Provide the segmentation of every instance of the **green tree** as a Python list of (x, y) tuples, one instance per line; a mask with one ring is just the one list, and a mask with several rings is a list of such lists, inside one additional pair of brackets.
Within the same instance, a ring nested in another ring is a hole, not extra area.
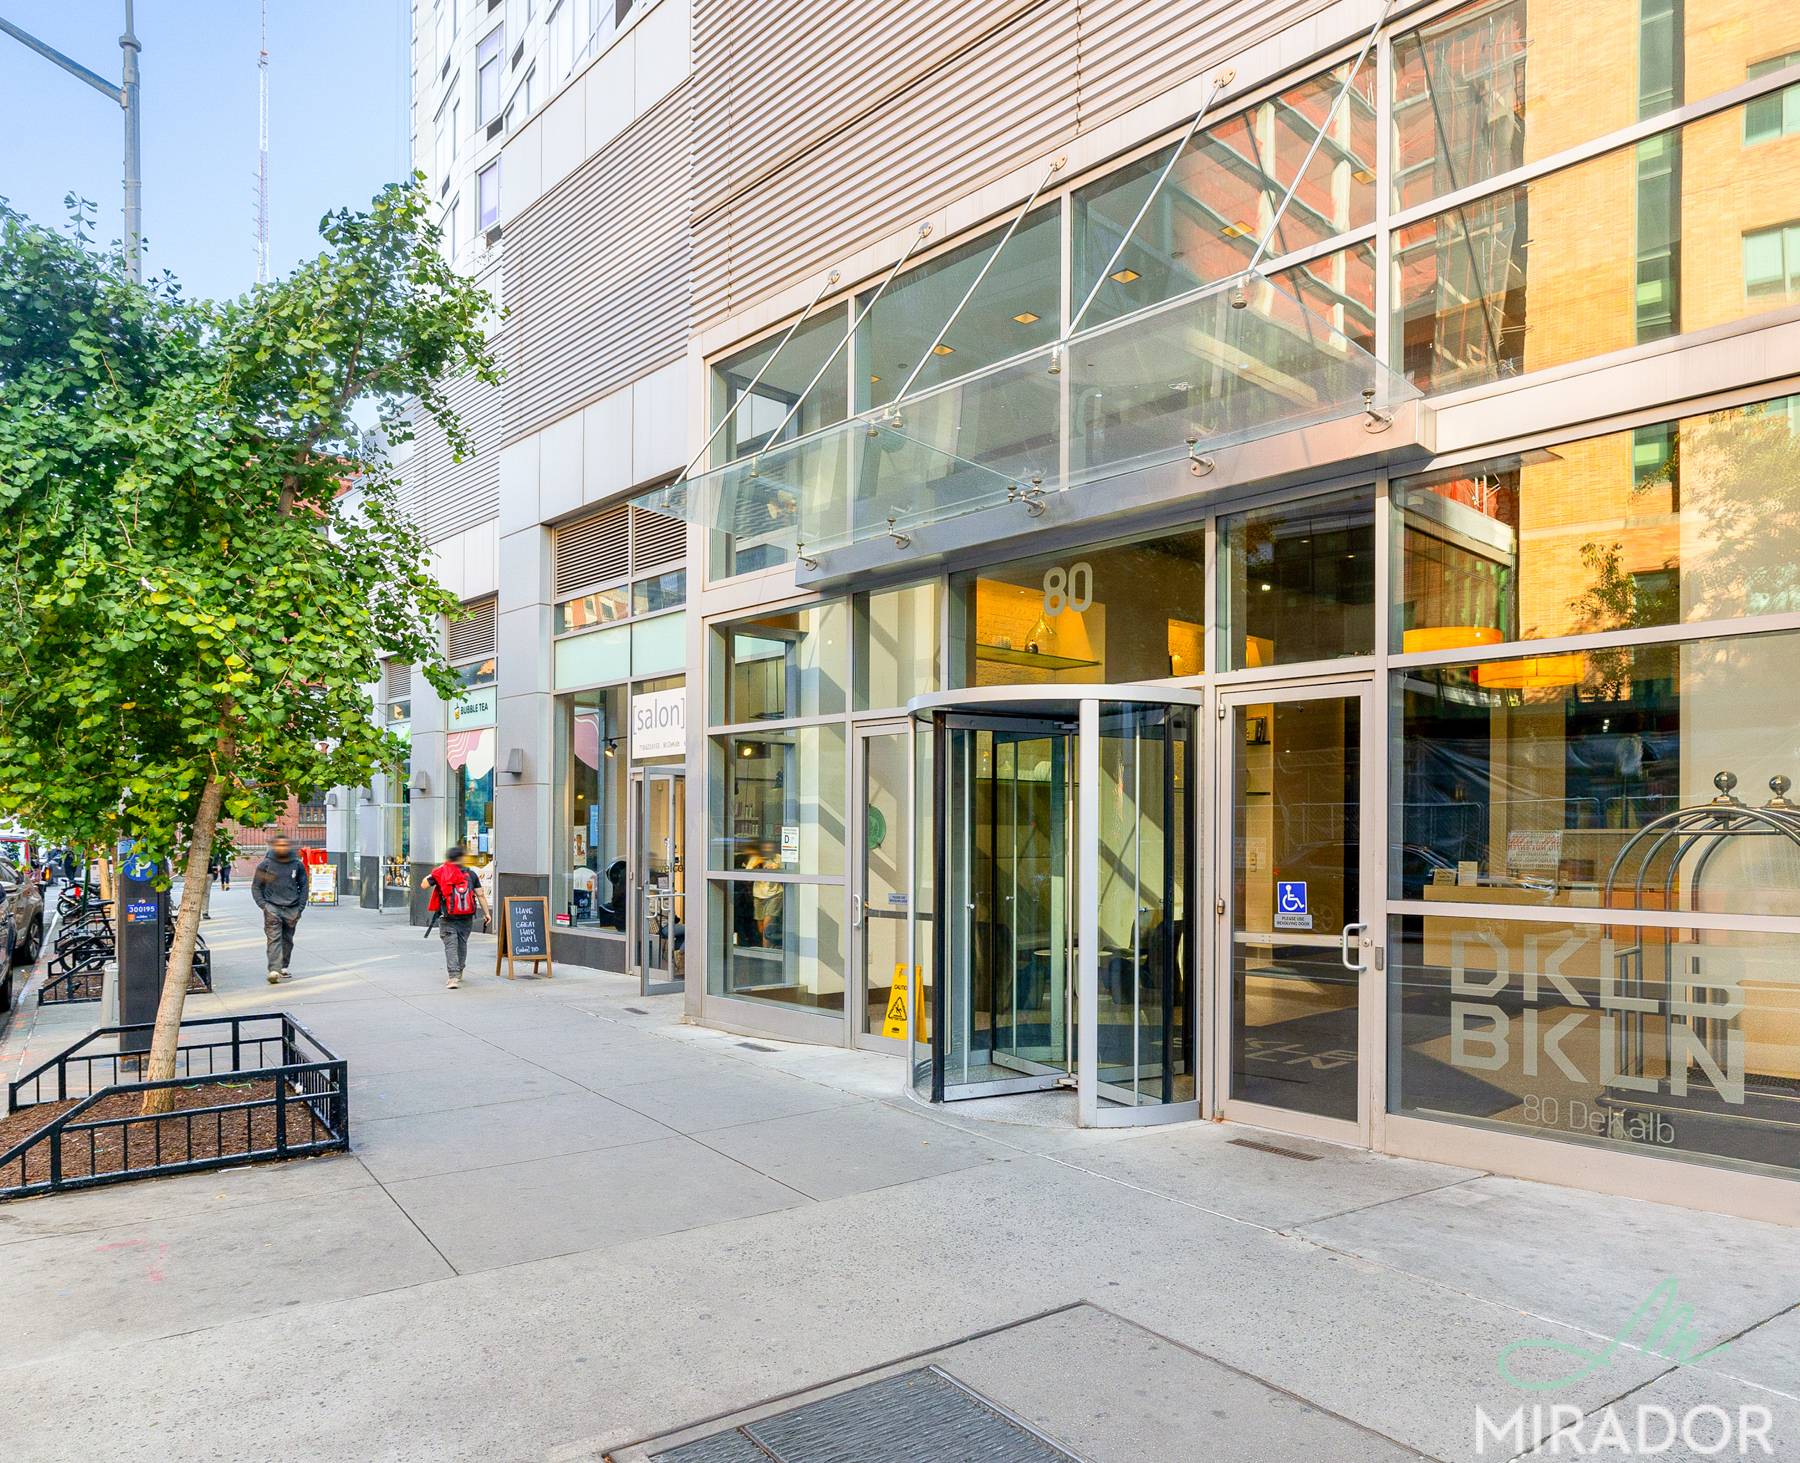
[(320, 224), (325, 250), (283, 279), (226, 302), (189, 300), (168, 274), (140, 287), (128, 278), (120, 252), (91, 246), (82, 210), (66, 234), (35, 225), (0, 202), (0, 540), (8, 624), (0, 634), (0, 808), (51, 836), (102, 847), (128, 836), (151, 858), (184, 857), (185, 880), (150, 1053), (149, 1078), (173, 1077), (179, 1024), (219, 819), (268, 823), (293, 795), (362, 781), (400, 750), (374, 722), (367, 692), (383, 653), (409, 660), (443, 693), (453, 689), (437, 626), (456, 606), (429, 576), (427, 543), (400, 509), (385, 443), (407, 440), (415, 409), (436, 419), (459, 454), (467, 445), (441, 385), (461, 372), (499, 379), (483, 330), (492, 302), (447, 265), (418, 180), (384, 189), (366, 211), (329, 214)]

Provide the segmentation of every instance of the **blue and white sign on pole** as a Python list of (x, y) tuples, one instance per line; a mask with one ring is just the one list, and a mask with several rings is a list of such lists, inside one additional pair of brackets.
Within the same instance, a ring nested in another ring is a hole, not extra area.
[(1277, 881), (1273, 928), (1280, 930), (1302, 930), (1309, 931), (1314, 927), (1309, 909), (1307, 884), (1303, 881)]

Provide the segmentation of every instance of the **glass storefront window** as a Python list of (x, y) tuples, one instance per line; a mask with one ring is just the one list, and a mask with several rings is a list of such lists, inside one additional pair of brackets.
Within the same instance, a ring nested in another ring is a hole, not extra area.
[(636, 581), (632, 587), (632, 612), (639, 615), (652, 614), (679, 607), (686, 602), (686, 570), (677, 569)]
[(465, 688), (472, 688), (496, 684), (497, 678), (497, 660), (491, 656), (483, 660), (454, 668), (453, 672), (459, 685)]
[(1743, 147), (1743, 108), (1734, 108), (1408, 225), (1394, 234), (1395, 337), (1405, 371), (1422, 391), (1437, 392), (1481, 384), (1748, 317), (1800, 299), (1785, 280), (1766, 289), (1745, 274), (1758, 257), (1745, 236), (1794, 216), (1795, 172), (1780, 150)]
[(1390, 1110), (1407, 1115), (1499, 1127), (1539, 1137), (1657, 1155), (1800, 1168), (1800, 934), (1660, 928), (1619, 923), (1552, 923), (1406, 914), (1393, 919), (1389, 996)]
[[(912, 390), (920, 391), (1056, 340), (1059, 328), (1060, 208), (1051, 204), (1035, 209), (1019, 226), (917, 379)], [(898, 276), (859, 325), (854, 347), (856, 354), (855, 398), (859, 412), (892, 400), (957, 307), (1005, 231), (1003, 227), (978, 236)], [(859, 297), (858, 310), (865, 308), (871, 291)]]
[[(796, 332), (751, 395), (747, 391), (760, 370), (769, 363), (786, 332), (781, 330), (716, 364), (712, 370), (709, 422), (727, 418), (713, 445), (711, 463), (717, 466), (766, 447), (797, 401), (802, 405), (783, 433), (783, 441), (843, 419), (849, 406), (844, 351), (802, 402), (800, 396), (833, 352), (842, 344), (849, 324), (845, 305), (839, 303), (812, 316)], [(793, 558), (796, 518), (766, 501), (745, 504), (746, 517), (715, 540), (715, 577), (727, 577), (787, 563)]]
[(630, 755), (625, 686), (614, 686), (557, 699), (559, 761), (564, 782), (557, 795), (562, 813), (554, 847), (553, 911), (578, 928), (624, 930), (626, 886), (626, 771)]
[[(1208, 127), (1191, 142), (1080, 323), (1085, 327), (1164, 301), (1243, 270), (1310, 147), (1350, 69), (1347, 63)], [(1265, 256), (1280, 257), (1372, 221), (1375, 208), (1375, 66), (1366, 63), (1305, 174)], [(1174, 143), (1074, 192), (1072, 294), (1077, 305), (1084, 300), (1166, 166)]]
[(1197, 675), (1203, 672), (1205, 605), (1205, 531), (1188, 529), (1165, 537), (1023, 561), (953, 578), (952, 667), (960, 685), (1117, 683)]
[(783, 882), (772, 878), (709, 882), (709, 920), (713, 953), (709, 966), (709, 990), (715, 995), (764, 1000), (806, 1010), (841, 1013), (844, 1006), (845, 938), (842, 885)]
[(842, 713), (845, 709), (848, 674), (849, 607), (841, 598), (799, 609), (766, 613), (720, 627), (715, 631), (716, 673), (712, 679), (715, 724), (730, 724)]
[(1241, 669), (1370, 654), (1374, 652), (1374, 500), (1372, 488), (1353, 491), (1228, 517), (1220, 521), (1220, 553), (1224, 574), (1221, 588), (1228, 669)]
[(557, 604), (556, 633), (561, 634), (590, 628), (624, 619), (630, 611), (630, 598), (625, 587), (621, 585), (588, 594)]
[[(1394, 39), (1394, 206), (1407, 209), (1595, 138), (1780, 69), (1800, 46), (1800, 17), (1747, 0), (1553, 0), (1513, 0), (1504, 4), (1478, 0)], [(1601, 77), (1617, 78), (1619, 85), (1599, 84)]]
[(410, 892), (411, 823), (410, 814), (411, 791), (405, 764), (397, 764), (386, 773), (385, 788), (388, 801), (382, 807), (383, 829), (381, 881), (384, 903), (406, 903)]
[(449, 770), (449, 837), (465, 846), (471, 867), (486, 868), (492, 861), (495, 748), (495, 727), (488, 726), (469, 730), (451, 731), (446, 734), (446, 753)]
[[(1724, 785), (1753, 806), (1786, 795), (1787, 779), (1800, 781), (1794, 728), (1800, 724), (1799, 632), (1645, 644), (1394, 672), (1397, 842), (1390, 860), (1391, 892), (1399, 897), (1461, 903), (1631, 907), (1800, 916), (1800, 855), (1774, 838), (1746, 839), (1711, 859), (1703, 885), (1668, 861), (1674, 847), (1632, 844), (1633, 834), (1661, 815), (1712, 803)], [(1637, 865), (1647, 851), (1657, 855), (1647, 871)]]
[(859, 597), (856, 602), (855, 709), (902, 707), (912, 697), (939, 689), (939, 633), (941, 594), (937, 580)]
[(1800, 610), (1800, 566), (1791, 549), (1791, 506), (1769, 484), (1800, 482), (1800, 396), (1600, 436), (1394, 482), (1392, 495), (1402, 533), (1392, 650), (1425, 651)]
[(713, 767), (709, 797), (712, 824), (709, 867), (716, 870), (771, 869), (790, 874), (839, 876), (844, 871), (846, 734), (840, 723), (713, 738), (711, 752)]

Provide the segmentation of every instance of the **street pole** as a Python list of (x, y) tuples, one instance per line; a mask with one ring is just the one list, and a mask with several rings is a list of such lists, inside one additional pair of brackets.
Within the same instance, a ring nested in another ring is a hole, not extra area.
[(133, 0), (125, 0), (125, 29), (119, 40), (122, 53), (122, 83), (120, 97), (124, 115), (124, 233), (131, 279), (142, 282), (141, 247), (142, 226), (139, 121), (140, 114), (139, 97), (140, 87), (138, 57), (141, 46), (135, 34)]
[(131, 279), (141, 282), (141, 179), (139, 137), (139, 81), (138, 56), (141, 46), (134, 31), (133, 0), (125, 0), (125, 29), (119, 40), (122, 53), (122, 83), (116, 85), (5, 19), (0, 17), (0, 31), (9, 35), (117, 103), (124, 114), (124, 155), (123, 204), (124, 242)]

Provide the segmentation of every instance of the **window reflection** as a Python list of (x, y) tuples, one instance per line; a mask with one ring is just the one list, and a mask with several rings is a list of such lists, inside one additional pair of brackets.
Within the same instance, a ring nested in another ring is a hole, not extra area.
[(1636, 832), (1656, 817), (1711, 803), (1725, 788), (1757, 806), (1787, 793), (1781, 779), (1800, 780), (1792, 727), (1800, 722), (1800, 688), (1791, 672), (1800, 638), (1792, 633), (1598, 649), (1397, 672), (1400, 842), (1391, 861), (1393, 890), (1399, 897), (1496, 904), (1531, 903), (1594, 907), (1697, 908), (1718, 912), (1800, 915), (1800, 855), (1768, 840), (1747, 840), (1712, 863), (1704, 890), (1662, 856), (1641, 891), (1631, 870), (1614, 867)]
[(845, 840), (845, 732), (841, 723), (714, 739), (711, 868), (718, 870), (775, 869), (789, 874), (836, 875), (843, 873)]
[[(1082, 320), (1084, 328), (1241, 272), (1305, 157), (1351, 68), (1348, 62), (1203, 130), (1186, 149)], [(1365, 64), (1302, 180), (1269, 246), (1266, 257), (1279, 257), (1373, 220), (1375, 170), (1375, 67)], [(1075, 302), (1084, 300), (1162, 173), (1174, 143), (1074, 193), (1072, 284)]]
[(1800, 609), (1800, 566), (1792, 553), (1792, 508), (1769, 484), (1800, 481), (1800, 396), (1596, 437), (1396, 482), (1392, 493), (1405, 529), (1394, 649), (1423, 651)]
[(715, 681), (714, 700), (724, 699), (716, 720), (727, 724), (841, 713), (845, 708), (848, 667), (848, 605), (841, 599), (799, 609), (760, 615), (721, 628), (717, 633), (723, 660), (722, 673)]
[(1743, 318), (1800, 299), (1800, 279), (1768, 274), (1767, 228), (1793, 219), (1794, 172), (1779, 148), (1745, 149), (1743, 108), (1735, 108), (1406, 226), (1394, 235), (1396, 334), (1406, 374), (1424, 391), (1440, 391), (1488, 382)]
[(560, 698), (564, 822), (556, 850), (557, 883), (554, 904), (573, 926), (624, 930), (626, 878), (626, 773), (629, 756), (625, 685)]
[(1238, 669), (1374, 653), (1374, 496), (1369, 488), (1330, 497), (1241, 514), (1220, 521), (1229, 668)]
[[(1781, 68), (1800, 47), (1800, 12), (1751, 0), (1551, 0), (1478, 0), (1395, 38), (1393, 108), (1396, 207), (1407, 208), (1470, 185)], [(1780, 99), (1757, 105), (1758, 130), (1782, 114)]]
[[(922, 390), (1055, 340), (1059, 327), (1060, 208), (1054, 204), (1037, 208), (1019, 225), (941, 343), (918, 374), (913, 391)], [(951, 317), (1004, 234), (1003, 225), (897, 276), (859, 325), (856, 340), (856, 398), (858, 410), (892, 401)], [(874, 291), (859, 296), (858, 309), (865, 309)]]
[(1624, 924), (1527, 922), (1410, 914), (1395, 919), (1390, 1000), (1391, 1077), (1396, 1111), (1424, 1117), (1482, 1121), (1553, 1139), (1663, 1155), (1684, 1155), (1793, 1168), (1800, 1165), (1800, 1118), (1793, 1095), (1800, 1080), (1800, 956), (1793, 934), (1661, 929)]
[(842, 1012), (844, 1005), (844, 931), (842, 915), (844, 892), (841, 886), (794, 883), (771, 877), (711, 882), (709, 923), (715, 956), (709, 964), (709, 983), (712, 994), (767, 1001), (817, 1011)]

